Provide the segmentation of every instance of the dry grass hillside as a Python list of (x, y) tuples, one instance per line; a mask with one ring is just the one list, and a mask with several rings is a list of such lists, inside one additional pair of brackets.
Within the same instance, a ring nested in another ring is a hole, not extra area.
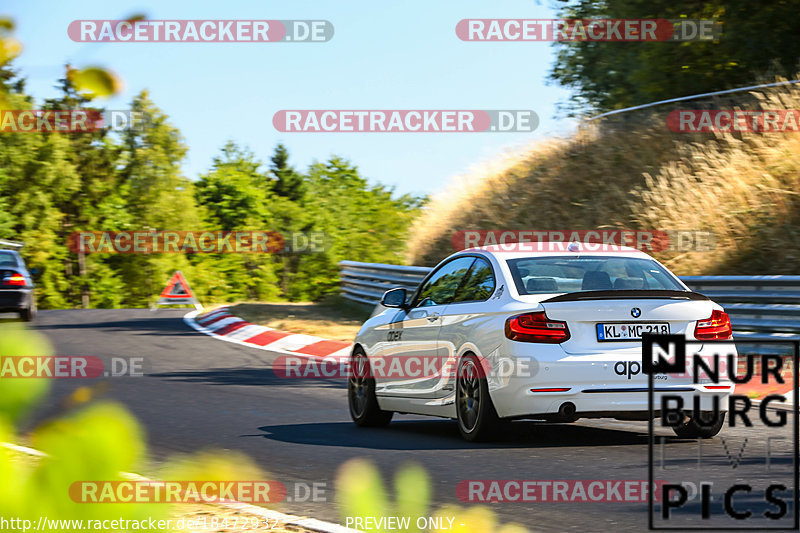
[[(450, 239), (455, 231), (477, 229), (545, 230), (610, 228), (629, 229), (678, 229), (714, 231), (716, 245), (712, 251), (664, 252), (654, 254), (679, 274), (800, 274), (800, 133), (673, 133), (666, 127), (666, 116), (674, 107), (601, 120), (584, 125), (573, 137), (537, 144), (521, 155), (491, 163), (485, 170), (454, 180), (445, 191), (435, 196), (412, 230), (408, 246), (408, 263), (432, 265), (454, 251)], [(736, 96), (740, 109), (800, 109), (800, 88), (794, 85)], [(730, 101), (682, 102), (682, 109), (735, 107)]]

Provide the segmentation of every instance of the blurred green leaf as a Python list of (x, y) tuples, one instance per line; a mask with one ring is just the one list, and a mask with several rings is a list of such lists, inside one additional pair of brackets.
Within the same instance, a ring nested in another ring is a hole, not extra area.
[[(443, 507), (433, 515), (443, 519), (441, 523), (443, 527), (434, 531), (437, 533), (476, 533), (491, 532), (495, 531), (496, 521), (495, 513), (486, 507), (476, 506), (466, 509), (453, 505), (448, 505)], [(449, 525), (452, 519), (452, 527)]]
[(122, 83), (119, 77), (109, 70), (98, 67), (90, 67), (82, 69), (67, 68), (67, 78), (74, 86), (78, 92), (90, 98), (111, 96), (121, 91), (122, 87)]
[[(88, 408), (34, 430), (32, 437), (33, 445), (46, 453), (47, 457), (35, 458), (0, 447), (0, 516), (13, 516), (36, 522), (41, 515), (51, 519), (94, 520), (117, 519), (144, 520), (152, 516), (155, 520), (167, 517), (170, 507), (158, 504), (124, 503), (83, 503), (73, 500), (69, 491), (75, 482), (110, 482), (123, 480), (121, 472), (129, 470), (143, 458), (144, 442), (137, 423), (123, 407), (110, 404), (100, 404)], [(0, 441), (16, 441), (9, 427), (0, 422)], [(72, 494), (80, 501), (80, 489)]]
[(118, 405), (107, 403), (93, 405), (70, 416), (58, 419), (36, 429), (32, 436), (33, 446), (63, 462), (77, 465), (90, 464), (97, 475), (107, 475), (130, 470), (143, 458), (145, 449), (142, 433), (137, 422), (125, 409)]
[(340, 511), (343, 517), (377, 517), (384, 516), (390, 511), (383, 483), (375, 466), (367, 460), (358, 458), (350, 460), (343, 464), (338, 473), (336, 481), (336, 492), (340, 507)]
[[(1, 512), (4, 506), (10, 509), (18, 508), (21, 498), (22, 490), (9, 481), (22, 479), (20, 462), (15, 458), (18, 454), (5, 447), (0, 446), (0, 510)], [(15, 441), (12, 429), (9, 423), (0, 418), (0, 442), (11, 442)], [(0, 512), (1, 516), (7, 516), (7, 513)]]
[(0, 324), (0, 419), (4, 418), (12, 423), (19, 421), (48, 390), (49, 384), (46, 379), (3, 377), (2, 368), (8, 370), (12, 364), (16, 367), (13, 359), (9, 359), (4, 366), (4, 358), (13, 357), (43, 357), (52, 355), (52, 350), (48, 342), (43, 336), (16, 323)]
[(133, 22), (138, 21), (147, 20), (148, 16), (144, 13), (139, 12), (141, 13), (134, 13), (124, 18), (125, 21), (129, 22)]
[[(414, 517), (427, 516), (431, 493), (429, 476), (423, 467), (417, 464), (412, 464), (401, 468), (395, 476), (396, 510), (398, 516), (409, 516)], [(408, 531), (419, 531), (416, 525), (416, 520), (412, 520)]]
[(512, 524), (507, 524), (501, 527), (498, 531), (498, 533), (527, 533), (528, 529), (518, 524)]
[(0, 65), (5, 64), (20, 54), (22, 50), (22, 45), (20, 41), (12, 37), (2, 37), (0, 40)]
[(379, 471), (370, 461), (363, 459), (353, 459), (343, 464), (338, 473), (336, 480), (336, 491), (341, 516), (345, 521), (349, 517), (369, 518), (377, 520), (388, 515), (410, 517), (409, 531), (420, 531), (417, 527), (417, 518), (432, 516), (442, 527), (436, 532), (447, 533), (524, 533), (528, 530), (516, 524), (498, 525), (495, 513), (487, 507), (477, 506), (465, 509), (452, 505), (445, 506), (433, 513), (429, 513), (429, 502), (432, 496), (429, 476), (423, 467), (414, 463), (401, 467), (395, 477), (396, 505), (393, 507), (387, 498)]
[(265, 475), (255, 462), (245, 455), (237, 452), (223, 451), (203, 451), (191, 455), (172, 457), (159, 474), (158, 478), (164, 480), (172, 480), (185, 481), (189, 480), (220, 481), (248, 481), (265, 479)]

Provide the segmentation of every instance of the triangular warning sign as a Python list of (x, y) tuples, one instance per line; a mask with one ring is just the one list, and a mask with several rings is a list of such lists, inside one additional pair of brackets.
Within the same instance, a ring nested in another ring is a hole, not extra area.
[(203, 309), (191, 290), (188, 283), (180, 271), (176, 271), (170, 279), (163, 291), (161, 292), (159, 300), (155, 304), (156, 306), (171, 305), (183, 305), (187, 304), (192, 305), (199, 309)]

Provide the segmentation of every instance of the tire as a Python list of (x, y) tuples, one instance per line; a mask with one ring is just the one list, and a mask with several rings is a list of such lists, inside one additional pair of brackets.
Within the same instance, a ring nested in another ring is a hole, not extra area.
[(351, 417), (355, 424), (362, 427), (379, 427), (389, 424), (394, 412), (380, 410), (375, 393), (375, 380), (370, 375), (370, 367), (368, 358), (361, 348), (356, 348), (351, 357), (350, 376), (348, 380), (348, 404)]
[(501, 420), (497, 414), (490, 397), (486, 377), (476, 356), (470, 354), (460, 360), (458, 366), (456, 392), (456, 409), (458, 426), (462, 437), (466, 440), (471, 442), (486, 441), (501, 425)]
[(36, 311), (35, 304), (31, 304), (31, 306), (26, 308), (21, 309), (19, 313), (22, 321), (28, 322), (32, 322), (35, 317)]
[[(707, 439), (714, 437), (720, 432), (724, 424), (726, 413), (720, 412), (717, 421), (711, 426), (699, 424), (687, 415), (681, 425), (673, 427), (673, 430), (678, 437), (683, 438), (690, 438), (694, 439), (698, 438)], [(710, 418), (710, 413), (702, 413), (704, 417)]]

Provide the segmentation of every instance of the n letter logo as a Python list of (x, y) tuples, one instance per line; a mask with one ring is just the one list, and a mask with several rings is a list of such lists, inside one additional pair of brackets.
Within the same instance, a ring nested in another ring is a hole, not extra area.
[(667, 335), (644, 333), (642, 337), (643, 350), (642, 355), (642, 362), (643, 372), (647, 374), (657, 374), (680, 373), (686, 369), (686, 338), (681, 335)]

